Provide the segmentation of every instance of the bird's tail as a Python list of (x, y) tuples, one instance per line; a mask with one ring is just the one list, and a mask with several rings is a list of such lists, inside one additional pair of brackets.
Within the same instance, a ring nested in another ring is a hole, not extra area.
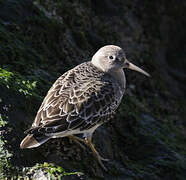
[(22, 141), (20, 145), (21, 150), (22, 149), (29, 148), (34, 148), (39, 146), (49, 140), (51, 137), (50, 137), (43, 135), (38, 135), (40, 136), (33, 134), (28, 134)]

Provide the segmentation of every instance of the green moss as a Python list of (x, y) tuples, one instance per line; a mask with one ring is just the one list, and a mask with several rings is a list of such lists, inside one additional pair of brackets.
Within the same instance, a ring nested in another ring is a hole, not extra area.
[(38, 172), (39, 171), (46, 175), (47, 178), (55, 179), (59, 180), (63, 178), (61, 177), (68, 176), (75, 176), (77, 175), (79, 177), (83, 175), (83, 173), (79, 172), (66, 172), (61, 166), (57, 166), (51, 163), (46, 163), (46, 162), (42, 164), (37, 164), (34, 166), (30, 168), (25, 168), (24, 173), (22, 176), (23, 177), (28, 177), (33, 178)]
[(3, 135), (5, 132), (4, 128), (7, 123), (8, 122), (4, 120), (1, 116), (0, 114), (0, 134), (1, 132), (0, 139), (0, 179), (2, 179), (6, 177), (6, 174), (9, 174), (11, 172), (12, 168), (11, 164), (10, 159), (12, 156), (11, 152), (10, 154), (9, 152), (6, 148), (6, 143), (7, 143), (5, 139), (4, 140)]
[(46, 171), (50, 173), (48, 174), (52, 174), (50, 175), (55, 174), (60, 174), (61, 176), (76, 175), (83, 174), (80, 172), (67, 172), (60, 166), (55, 166), (54, 164), (44, 163), (43, 165), (39, 165), (38, 167), (43, 168), (45, 168)]
[[(36, 65), (36, 64), (38, 60), (38, 63), (41, 58), (37, 53), (36, 51), (30, 48), (29, 47), (29, 46), (24, 43), (23, 39), (20, 38), (20, 34), (17, 32), (17, 28), (20, 29), (20, 26), (16, 24), (11, 24), (11, 32), (4, 28), (6, 27), (2, 25), (0, 25), (0, 39), (2, 43), (1, 42), (0, 49), (0, 55), (2, 59), (2, 64), (7, 66), (7, 65), (15, 71), (22, 71), (23, 73), (27, 73), (31, 71)], [(26, 67), (23, 65), (27, 64), (27, 66)]]
[(22, 94), (26, 97), (32, 96), (36, 96), (39, 97), (39, 95), (37, 95), (35, 91), (36, 87), (37, 81), (33, 81), (27, 80), (22, 76), (20, 74), (11, 72), (4, 69), (0, 68), (0, 83), (3, 84), (9, 89), (13, 90), (18, 93), (18, 92)]

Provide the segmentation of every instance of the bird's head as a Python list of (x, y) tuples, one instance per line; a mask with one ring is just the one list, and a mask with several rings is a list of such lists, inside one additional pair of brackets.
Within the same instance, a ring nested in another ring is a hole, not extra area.
[(149, 74), (140, 68), (128, 61), (124, 52), (123, 49), (117, 46), (113, 45), (108, 45), (99, 49), (92, 58), (92, 64), (93, 64), (98, 68), (105, 72), (109, 72), (121, 70), (121, 69), (126, 68), (137, 71), (144, 74), (144, 75), (149, 76), (150, 76)]

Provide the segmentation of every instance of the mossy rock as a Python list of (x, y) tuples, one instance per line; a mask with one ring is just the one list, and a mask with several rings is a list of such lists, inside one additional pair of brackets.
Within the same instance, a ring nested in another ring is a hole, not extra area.
[[(136, 10), (136, 15), (133, 11), (138, 4), (130, 1), (86, 1), (42, 1), (0, 0), (0, 7), (0, 108), (0, 179), (20, 178), (40, 179), (38, 177), (58, 179), (96, 179), (149, 180), (184, 180), (186, 176), (185, 126), (183, 122), (185, 115), (185, 103), (177, 98), (166, 85), (168, 76), (161, 76), (162, 66), (155, 60), (156, 46), (160, 40), (157, 28), (161, 23), (154, 15), (150, 16), (149, 12), (156, 2), (142, 2), (143, 6)], [(93, 138), (96, 147), (102, 156), (111, 159), (105, 164), (109, 171), (104, 173), (88, 148), (83, 150), (67, 138), (52, 140), (37, 149), (20, 150), (19, 145), (24, 135), (24, 131), (29, 128), (40, 105), (47, 91), (58, 76), (83, 61), (91, 60), (90, 58), (97, 49), (106, 44), (114, 44), (121, 45), (133, 59), (137, 59), (139, 65), (143, 65), (145, 69), (151, 71), (152, 79), (147, 79), (140, 75), (127, 71), (127, 89), (122, 102), (113, 120), (97, 129)], [(154, 24), (156, 28), (151, 24), (152, 19), (156, 20)], [(161, 13), (156, 7), (153, 12)], [(147, 24), (151, 25), (149, 29), (145, 29)], [(148, 17), (144, 22), (141, 17)]]

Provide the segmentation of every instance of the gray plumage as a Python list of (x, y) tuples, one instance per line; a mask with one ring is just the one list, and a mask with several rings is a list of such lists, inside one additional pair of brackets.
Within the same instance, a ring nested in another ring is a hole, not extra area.
[(125, 75), (123, 69), (133, 67), (133, 70), (136, 70), (148, 75), (147, 73), (136, 67), (127, 61), (124, 51), (119, 46), (109, 45), (101, 48), (93, 57), (91, 61), (83, 63), (68, 71), (58, 78), (48, 92), (42, 104), (30, 129), (25, 132), (29, 135), (22, 141), (20, 148), (31, 148), (39, 146), (51, 138), (65, 137), (66, 136), (83, 133), (85, 137), (91, 137), (96, 128), (111, 118), (121, 101), (125, 87)]

